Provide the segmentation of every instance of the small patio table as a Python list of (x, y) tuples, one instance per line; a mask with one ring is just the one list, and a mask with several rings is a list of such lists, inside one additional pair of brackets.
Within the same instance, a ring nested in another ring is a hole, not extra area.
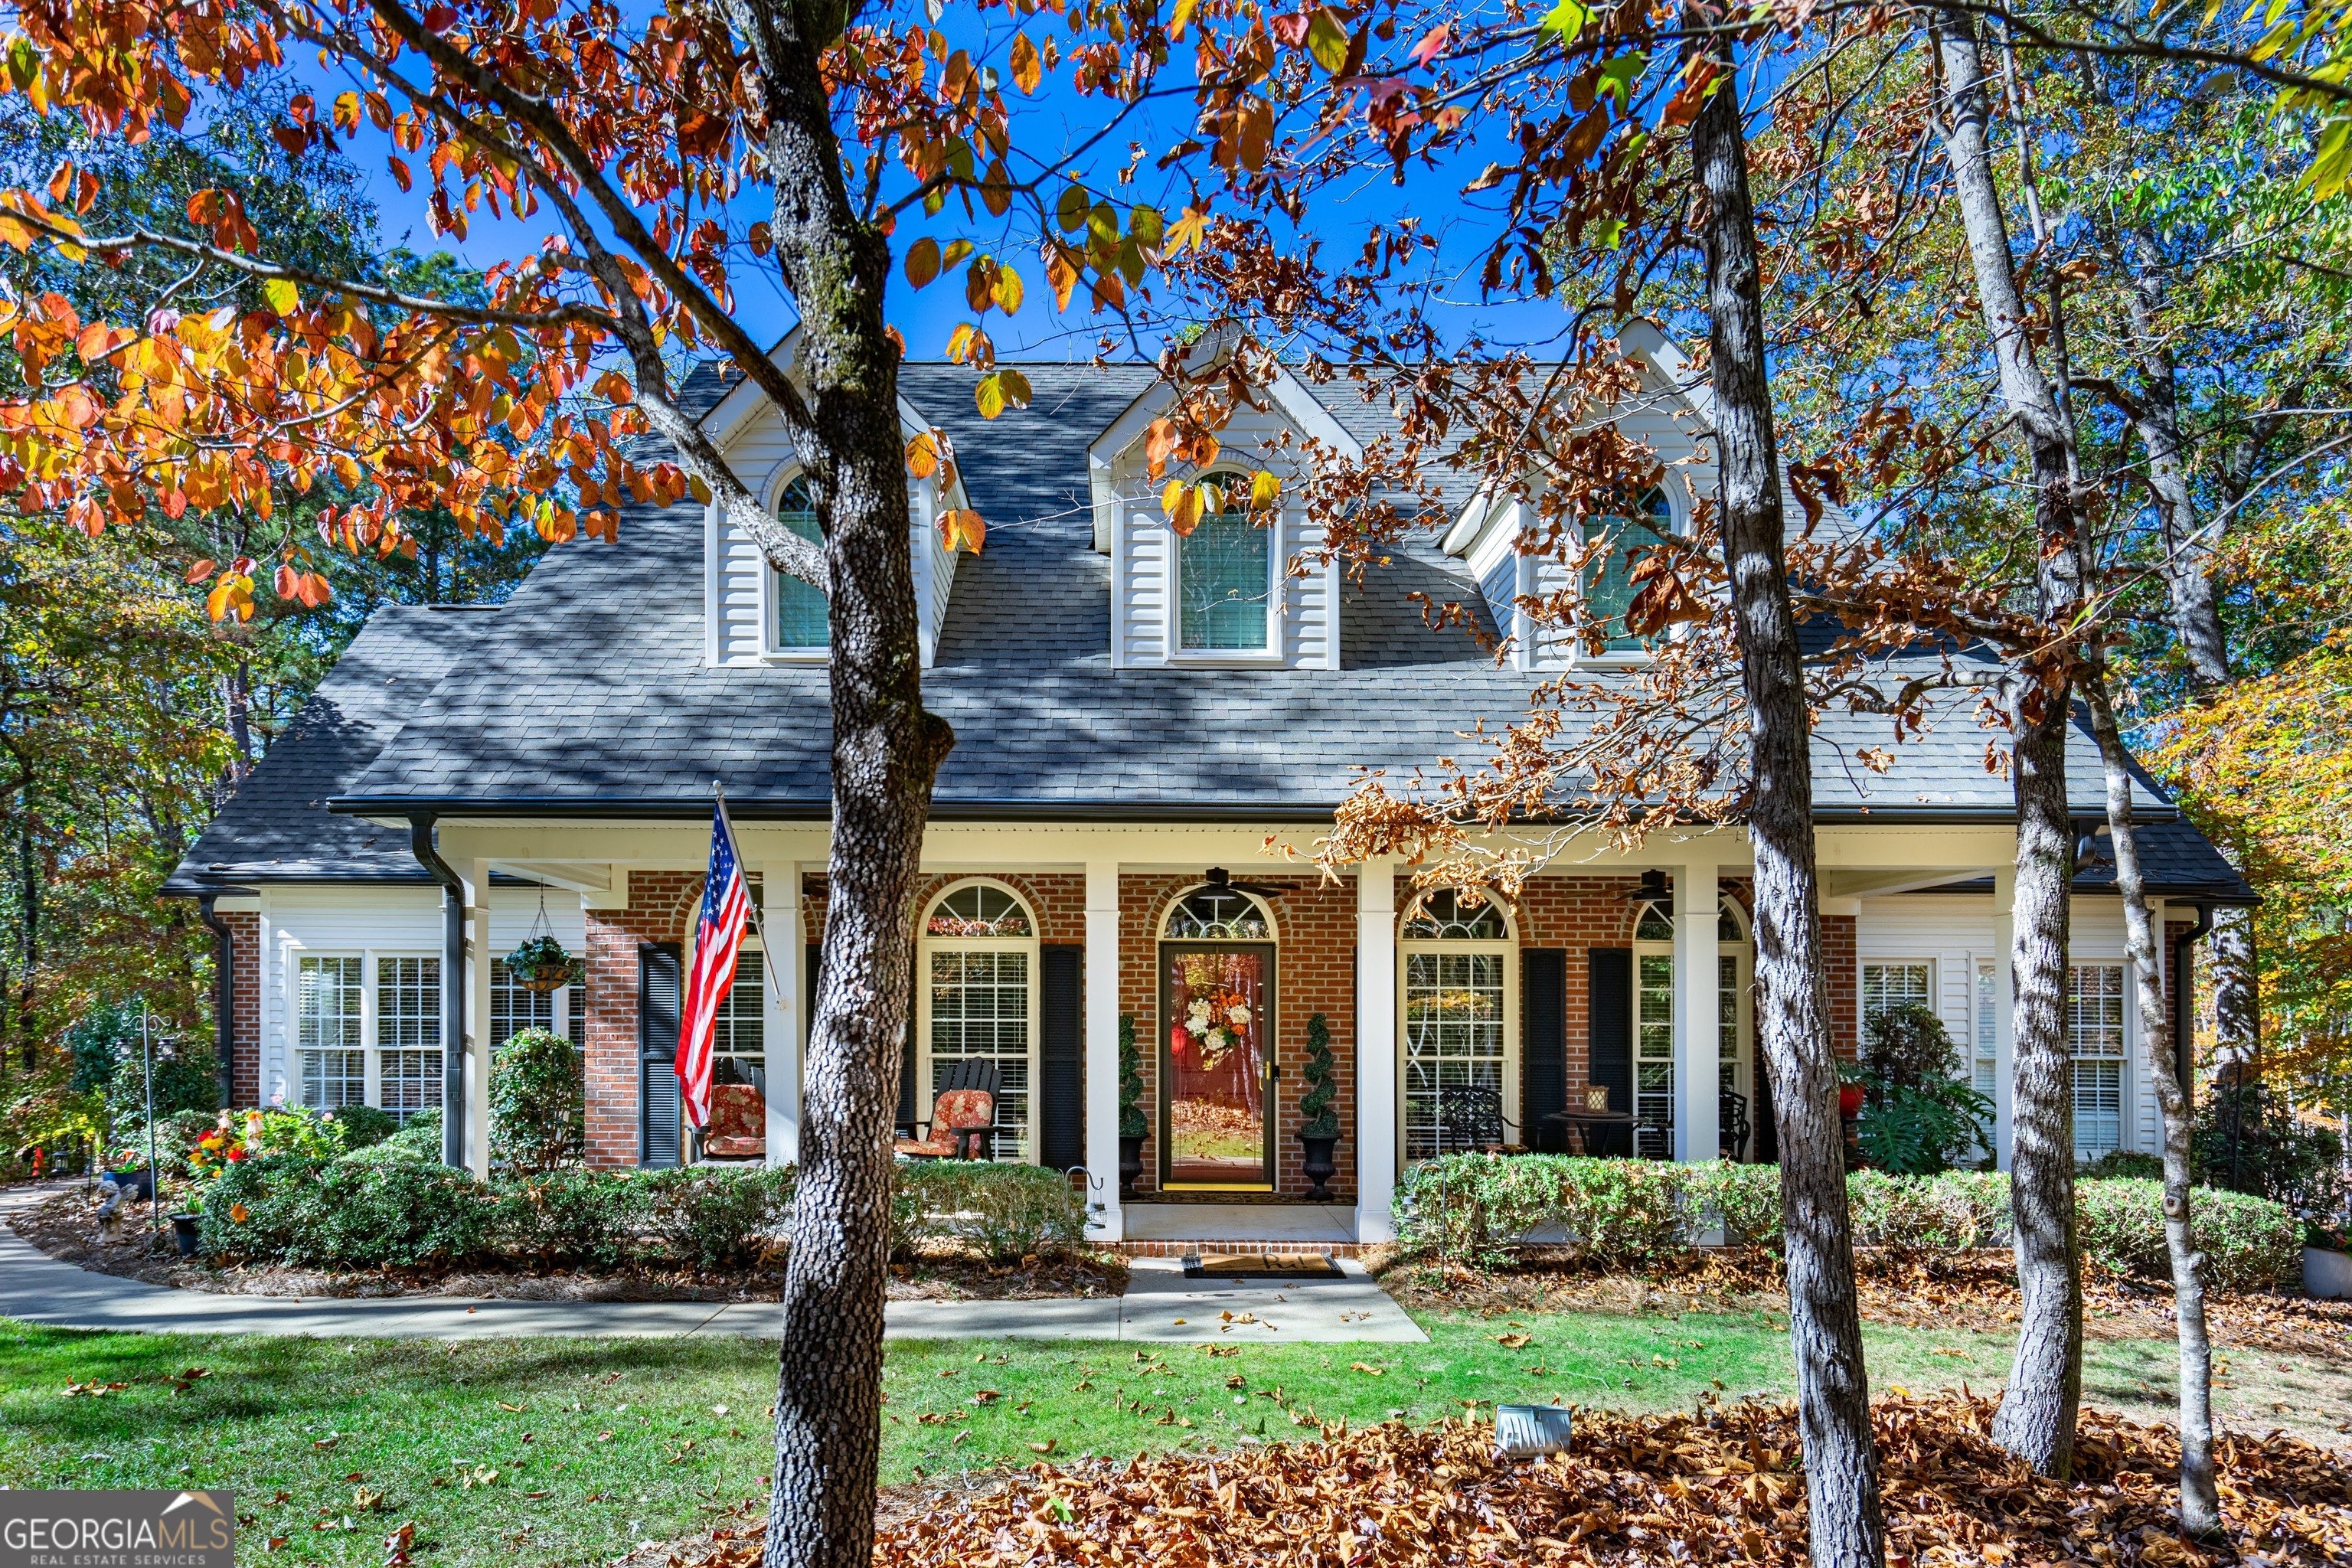
[(1600, 1127), (1633, 1127), (1637, 1120), (1633, 1112), (1572, 1109), (1546, 1114), (1541, 1120), (1544, 1126), (1549, 1128), (1557, 1126), (1564, 1131), (1573, 1128), (1577, 1133), (1577, 1148), (1583, 1153), (1591, 1155), (1591, 1130)]

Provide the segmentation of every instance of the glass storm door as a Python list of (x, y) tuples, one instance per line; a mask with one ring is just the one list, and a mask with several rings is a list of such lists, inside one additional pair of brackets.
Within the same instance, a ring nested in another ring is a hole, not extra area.
[(1164, 1086), (1160, 1134), (1162, 1185), (1265, 1189), (1272, 1185), (1271, 1119), (1267, 1111), (1272, 1069), (1271, 1037), (1273, 945), (1202, 947), (1165, 944), (1161, 950), (1160, 1081)]

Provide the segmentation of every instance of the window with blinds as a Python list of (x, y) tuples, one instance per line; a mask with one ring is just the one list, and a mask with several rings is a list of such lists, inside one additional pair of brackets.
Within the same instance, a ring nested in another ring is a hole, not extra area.
[(715, 1011), (713, 1036), (713, 1082), (749, 1084), (764, 1094), (765, 976), (763, 952), (748, 947), (739, 951), (733, 984)]
[(376, 960), (376, 1039), (378, 1057), (378, 1100), (381, 1109), (403, 1120), (421, 1110), (438, 1108), (442, 1101), (442, 1051), (440, 962), (437, 957), (381, 957)]
[(1979, 963), (1976, 970), (1972, 1041), (1972, 1084), (1977, 1092), (1990, 1098), (1996, 1095), (1999, 1085), (1998, 1043), (1999, 1030), (1998, 1005), (1998, 975), (1994, 963)]
[(1641, 953), (1636, 959), (1636, 1074), (1634, 1111), (1640, 1126), (1641, 1153), (1661, 1158), (1672, 1149), (1671, 1131), (1675, 1123), (1674, 959), (1666, 954)]
[(1888, 1008), (1907, 1004), (1932, 1005), (1931, 965), (1924, 962), (1895, 962), (1892, 963), (1866, 963), (1862, 965), (1861, 1003), (1864, 1020)]
[(2117, 964), (2087, 964), (2069, 967), (2066, 1004), (2070, 1051), (2073, 1068), (2074, 1149), (2078, 1161), (2095, 1160), (2122, 1147), (2124, 1128), (2125, 1060), (2124, 966)]
[(363, 958), (305, 955), (298, 965), (296, 1014), (302, 1105), (327, 1110), (365, 1103)]

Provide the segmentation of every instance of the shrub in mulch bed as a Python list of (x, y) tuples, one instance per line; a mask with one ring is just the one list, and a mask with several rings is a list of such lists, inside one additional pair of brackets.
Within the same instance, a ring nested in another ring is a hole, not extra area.
[[(1810, 1543), (1794, 1408), (1744, 1402), (1695, 1416), (1579, 1415), (1570, 1453), (1516, 1462), (1496, 1453), (1492, 1426), (1474, 1419), (1429, 1426), (1326, 1427), (1322, 1440), (1208, 1456), (1166, 1455), (1055, 1468), (1041, 1462), (986, 1489), (887, 1499), (873, 1553), (877, 1568), (993, 1568), (1076, 1563), (1192, 1568), (1370, 1568), (1388, 1564), (1805, 1563)], [(2094, 1568), (2339, 1564), (2352, 1559), (2352, 1470), (2343, 1458), (2291, 1437), (2225, 1438), (2217, 1447), (2226, 1538), (2195, 1546), (2172, 1526), (2177, 1446), (2170, 1432), (2086, 1410), (2079, 1426), (2075, 1482), (2042, 1481), (1989, 1439), (1991, 1399), (1896, 1394), (1874, 1405), (1891, 1566), (2074, 1563)], [(641, 1556), (676, 1568), (755, 1568), (765, 1527), (730, 1523)]]

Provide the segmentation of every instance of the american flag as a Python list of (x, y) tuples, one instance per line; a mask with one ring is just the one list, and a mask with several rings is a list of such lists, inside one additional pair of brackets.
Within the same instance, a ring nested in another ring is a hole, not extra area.
[(732, 985), (750, 908), (748, 889), (722, 805), (714, 809), (713, 833), (706, 887), (697, 931), (693, 966), (684, 1002), (676, 1069), (688, 1121), (698, 1131), (707, 1126), (710, 1099), (715, 1019)]

